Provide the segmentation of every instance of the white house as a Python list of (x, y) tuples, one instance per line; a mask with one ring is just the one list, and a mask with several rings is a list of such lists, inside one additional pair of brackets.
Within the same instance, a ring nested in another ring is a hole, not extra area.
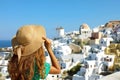
[(5, 76), (8, 75), (8, 71), (7, 66), (5, 66), (1, 69), (1, 73)]
[(61, 78), (61, 74), (48, 74), (47, 78), (44, 80), (63, 80)]
[(91, 78), (94, 73), (95, 75), (96, 62), (95, 60), (85, 60), (84, 65), (83, 63), (84, 66), (80, 68), (80, 71), (76, 72), (78, 73), (73, 76), (73, 80), (78, 80), (76, 79), (81, 80), (90, 80), (90, 78)]
[(10, 55), (10, 52), (0, 52), (0, 64), (1, 66), (6, 65), (8, 64), (8, 60), (5, 59)]
[(92, 32), (99, 32), (99, 28), (93, 28)]
[(105, 56), (104, 51), (100, 50), (99, 51), (98, 53), (90, 53), (89, 51), (89, 54), (86, 59), (85, 58), (83, 65), (85, 65), (81, 67), (80, 70), (81, 71), (76, 72), (78, 73), (73, 76), (73, 80), (78, 80), (76, 79), (81, 80), (97, 80), (101, 78), (103, 76), (99, 75), (101, 72), (107, 71), (112, 69), (114, 65), (115, 57), (114, 55), (106, 55)]
[(92, 48), (88, 45), (84, 45), (86, 46), (83, 46), (82, 52), (84, 56), (85, 59), (90, 53), (90, 49)]
[(115, 55), (104, 55), (98, 63), (99, 63), (98, 66), (98, 71), (99, 75), (100, 73), (105, 71), (109, 71), (113, 69), (115, 59)]
[(59, 61), (59, 63), (61, 67), (61, 69), (67, 69), (71, 66), (72, 62), (72, 59), (68, 58), (61, 58), (63, 59)]
[(114, 29), (114, 35), (113, 35), (115, 39), (119, 42), (120, 40), (120, 23), (118, 26), (117, 24), (115, 28)]
[(1, 61), (0, 59), (0, 65), (3, 66), (7, 66), (8, 62), (8, 60), (6, 60), (2, 59)]
[(71, 54), (72, 50), (71, 49), (68, 45), (60, 45), (62, 46), (58, 46), (58, 47), (54, 49), (54, 53), (57, 58), (60, 58), (61, 56)]
[(107, 36), (107, 37), (111, 35), (112, 31), (112, 28), (106, 28), (101, 32), (103, 32), (103, 36)]
[(110, 45), (111, 41), (113, 41), (113, 38), (101, 38), (100, 40), (100, 44), (101, 46), (105, 46), (106, 47)]

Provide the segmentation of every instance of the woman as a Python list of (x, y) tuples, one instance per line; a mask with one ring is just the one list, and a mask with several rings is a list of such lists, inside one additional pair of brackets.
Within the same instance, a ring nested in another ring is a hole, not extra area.
[[(11, 42), (12, 42), (13, 51), (13, 55), (9, 62), (8, 67), (8, 71), (10, 75), (11, 79), (12, 80), (34, 80), (45, 79), (49, 73), (52, 74), (59, 74), (60, 72), (60, 67), (56, 58), (53, 53), (52, 49), (51, 48), (51, 43), (49, 39), (47, 38), (46, 37), (46, 33), (44, 27), (36, 25), (26, 25), (18, 29), (18, 30), (14, 38), (13, 38)], [(50, 63), (45, 62), (45, 57), (43, 43), (45, 46), (45, 47), (47, 50), (51, 59), (52, 65), (48, 64)]]

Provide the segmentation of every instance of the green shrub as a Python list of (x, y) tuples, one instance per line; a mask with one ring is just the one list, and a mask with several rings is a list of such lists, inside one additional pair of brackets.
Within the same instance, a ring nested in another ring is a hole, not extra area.
[(2, 77), (2, 73), (0, 73), (0, 77)]
[(81, 66), (80, 63), (78, 64), (68, 71), (67, 70), (68, 75), (72, 76), (77, 73), (80, 69)]

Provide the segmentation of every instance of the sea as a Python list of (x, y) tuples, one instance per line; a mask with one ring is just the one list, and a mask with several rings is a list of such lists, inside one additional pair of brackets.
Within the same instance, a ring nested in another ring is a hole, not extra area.
[(0, 48), (12, 47), (11, 46), (11, 41), (9, 40), (0, 40)]

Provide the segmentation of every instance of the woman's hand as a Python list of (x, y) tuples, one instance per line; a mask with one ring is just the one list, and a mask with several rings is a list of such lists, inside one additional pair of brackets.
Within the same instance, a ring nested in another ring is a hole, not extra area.
[(43, 40), (45, 40), (44, 44), (47, 50), (51, 49), (51, 43), (50, 39), (46, 38), (47, 37), (42, 37)]
[(61, 71), (60, 66), (51, 48), (51, 43), (50, 39), (46, 38), (47, 37), (42, 37), (43, 40), (45, 40), (44, 44), (48, 52), (51, 59), (52, 64), (50, 68), (50, 72), (48, 73), (53, 74), (59, 74)]

